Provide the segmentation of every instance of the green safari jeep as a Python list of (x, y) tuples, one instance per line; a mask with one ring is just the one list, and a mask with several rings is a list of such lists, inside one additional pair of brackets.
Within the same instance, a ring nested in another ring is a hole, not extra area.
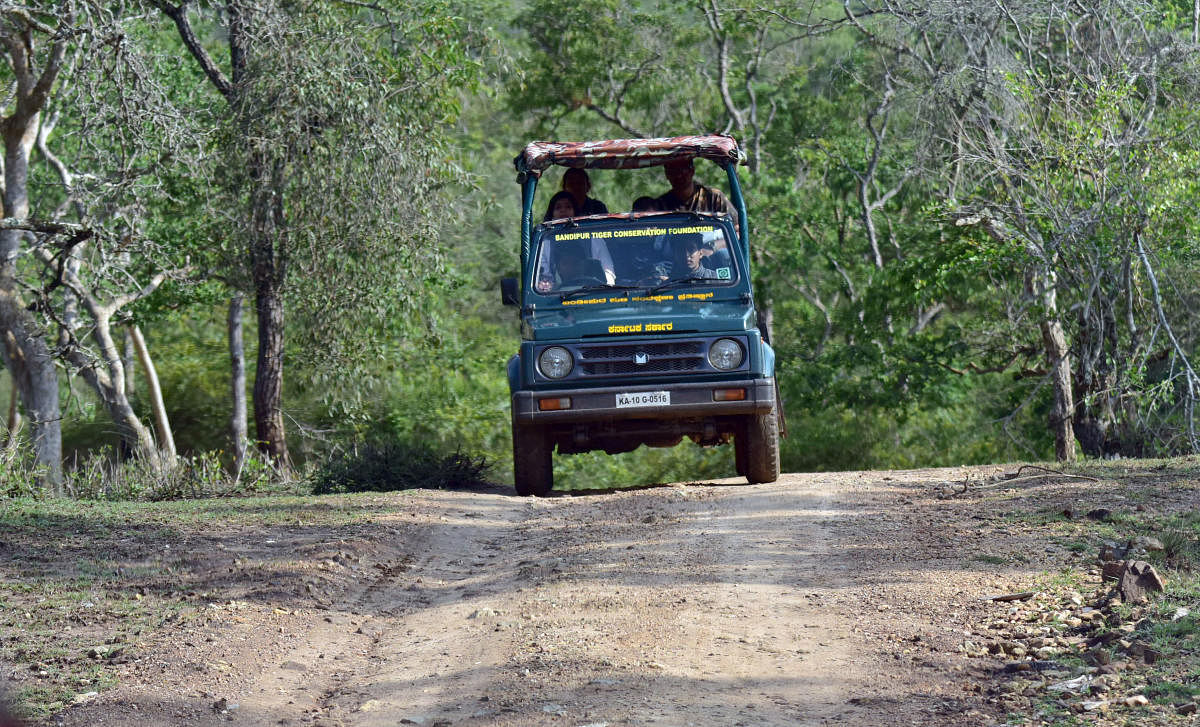
[[(780, 474), (779, 437), (781, 414), (774, 374), (775, 354), (758, 327), (750, 274), (747, 214), (735, 167), (745, 159), (734, 138), (722, 135), (570, 143), (533, 142), (514, 160), (522, 189), (521, 278), (501, 280), (502, 303), (520, 307), (522, 343), (507, 368), (511, 402), (515, 486), (518, 494), (545, 496), (553, 487), (552, 451), (564, 454), (601, 450), (611, 454), (630, 451), (640, 446), (675, 446), (687, 435), (703, 447), (733, 442), (736, 471), (751, 483), (774, 482)], [(588, 169), (631, 169), (660, 166), (695, 159), (709, 160), (724, 170), (728, 183), (728, 202), (736, 214), (679, 210), (604, 214), (534, 221), (534, 198), (540, 175), (552, 165)]]

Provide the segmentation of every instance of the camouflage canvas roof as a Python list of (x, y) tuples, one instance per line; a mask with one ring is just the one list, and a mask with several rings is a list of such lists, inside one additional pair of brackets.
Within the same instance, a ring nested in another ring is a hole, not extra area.
[(514, 161), (517, 171), (538, 175), (552, 165), (583, 168), (628, 169), (658, 166), (677, 160), (703, 158), (711, 160), (721, 165), (745, 163), (745, 156), (732, 136), (721, 134), (645, 139), (626, 139), (578, 142), (530, 142)]

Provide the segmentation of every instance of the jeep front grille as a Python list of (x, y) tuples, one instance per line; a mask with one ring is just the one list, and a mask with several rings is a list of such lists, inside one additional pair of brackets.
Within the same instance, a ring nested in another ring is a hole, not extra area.
[(580, 361), (580, 372), (581, 376), (650, 375), (669, 373), (688, 373), (702, 371), (705, 367), (705, 347), (703, 341), (689, 340), (635, 344), (586, 344), (579, 347)]

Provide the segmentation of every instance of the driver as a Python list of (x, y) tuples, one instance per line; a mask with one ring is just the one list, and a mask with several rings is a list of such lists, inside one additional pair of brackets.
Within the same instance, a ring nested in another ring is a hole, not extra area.
[[(559, 285), (574, 281), (612, 285), (616, 283), (615, 266), (604, 239), (594, 238), (561, 242), (551, 239), (544, 241), (539, 264), (536, 288), (541, 294), (555, 290), (556, 272)], [(546, 232), (550, 236), (554, 236), (555, 232)], [(590, 266), (588, 261), (595, 261)], [(593, 266), (600, 265), (598, 270)]]
[(702, 265), (706, 250), (699, 235), (688, 235), (676, 243), (675, 250), (675, 260), (671, 269), (670, 279), (720, 279), (718, 272)]

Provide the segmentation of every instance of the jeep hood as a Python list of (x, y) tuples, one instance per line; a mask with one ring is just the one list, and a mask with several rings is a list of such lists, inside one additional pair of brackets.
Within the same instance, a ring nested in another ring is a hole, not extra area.
[(742, 300), (680, 301), (629, 303), (596, 302), (585, 295), (560, 307), (532, 311), (524, 317), (525, 339), (530, 340), (568, 340), (627, 337), (668, 336), (684, 334), (703, 334), (753, 329), (756, 323), (756, 315), (750, 303)]

